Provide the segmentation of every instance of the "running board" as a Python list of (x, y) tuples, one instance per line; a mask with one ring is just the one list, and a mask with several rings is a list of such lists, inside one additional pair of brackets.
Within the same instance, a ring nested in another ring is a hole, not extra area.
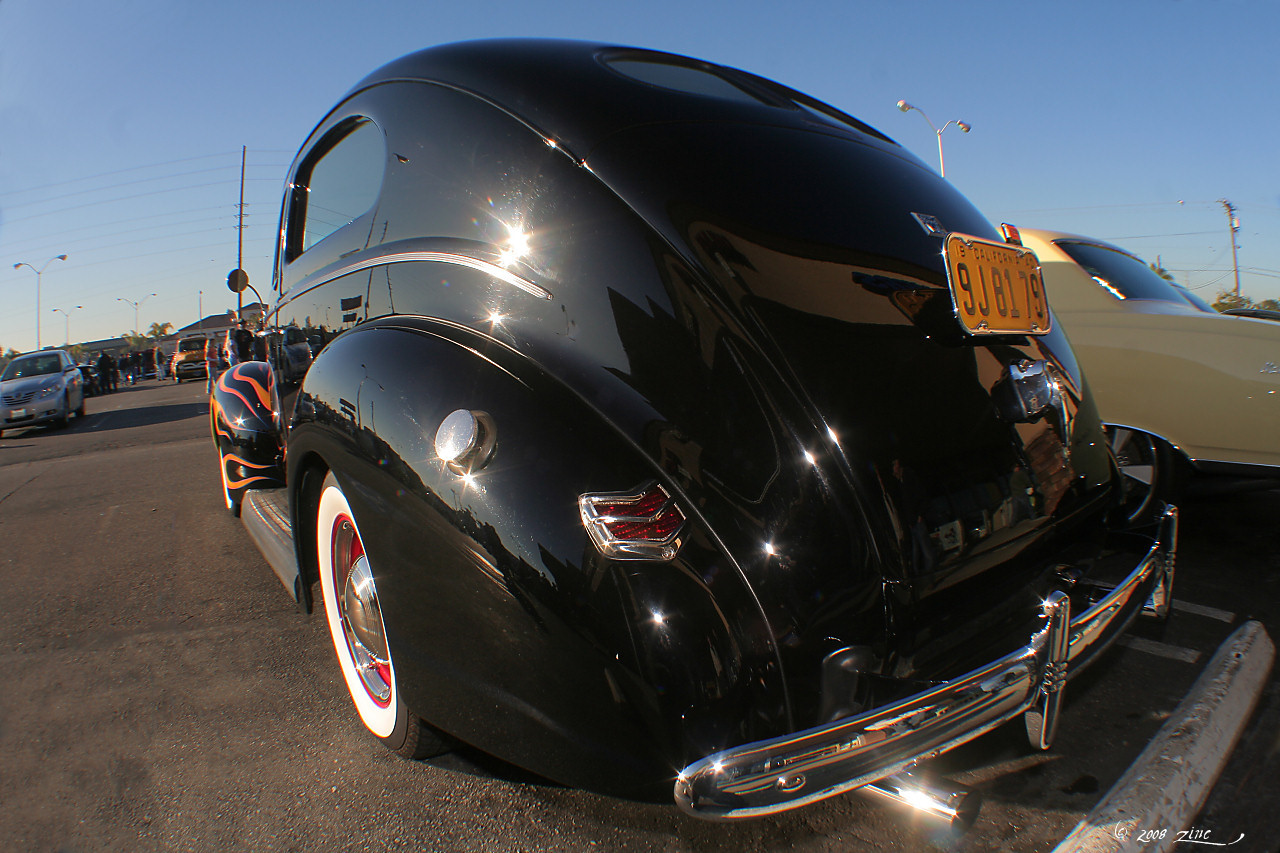
[(310, 602), (305, 602), (293, 540), (287, 489), (250, 490), (244, 494), (241, 510), (241, 519), (250, 536), (281, 582), (300, 606), (306, 608)]

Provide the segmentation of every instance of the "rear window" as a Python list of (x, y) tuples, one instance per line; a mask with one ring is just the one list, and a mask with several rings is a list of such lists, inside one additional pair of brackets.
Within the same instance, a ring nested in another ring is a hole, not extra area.
[(766, 79), (742, 72), (730, 71), (752, 88), (745, 88), (714, 69), (674, 62), (628, 56), (605, 59), (605, 64), (615, 71), (640, 82), (681, 93), (723, 99), (742, 103), (761, 104), (777, 108), (794, 108), (828, 125), (867, 134), (888, 142), (892, 140), (860, 121), (828, 105)]
[(764, 102), (720, 76), (710, 71), (685, 65), (657, 61), (622, 58), (607, 60), (607, 65), (614, 70), (632, 79), (651, 85), (688, 94), (726, 99), (742, 102), (759, 104)]
[(1096, 244), (1067, 241), (1055, 241), (1057, 245), (1092, 276), (1098, 284), (1118, 299), (1137, 299), (1154, 300), (1199, 307), (1171, 282), (1162, 278), (1140, 259), (1116, 248)]

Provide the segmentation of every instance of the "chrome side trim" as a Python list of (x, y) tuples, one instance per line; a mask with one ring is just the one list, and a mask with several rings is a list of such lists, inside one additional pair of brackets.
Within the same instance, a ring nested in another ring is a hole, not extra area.
[(515, 287), (539, 299), (548, 300), (553, 298), (550, 292), (496, 264), (458, 253), (434, 251), (404, 251), (368, 257), (324, 272), (322, 279), (307, 283), (307, 288), (327, 283), (340, 277), (374, 267), (399, 263), (422, 262), (437, 262), (466, 267), (489, 275)]
[(1176, 545), (1176, 509), (1171, 507), (1162, 519), (1156, 541), (1122, 583), (1099, 602), (1072, 620), (1063, 600), (1053, 595), (1045, 604), (1046, 623), (1023, 648), (963, 676), (889, 705), (804, 731), (723, 750), (685, 767), (674, 783), (674, 799), (683, 810), (698, 817), (725, 820), (763, 816), (821, 800), (883, 779), (978, 737), (1032, 708), (1040, 720), (1028, 719), (1028, 727), (1039, 747), (1051, 743), (1062, 683), (1082, 670), (1139, 612), (1155, 588), (1170, 579)]
[(298, 600), (300, 574), (295, 553), (288, 501), (287, 488), (252, 490), (245, 493), (241, 510), (241, 521), (280, 581), (294, 598)]

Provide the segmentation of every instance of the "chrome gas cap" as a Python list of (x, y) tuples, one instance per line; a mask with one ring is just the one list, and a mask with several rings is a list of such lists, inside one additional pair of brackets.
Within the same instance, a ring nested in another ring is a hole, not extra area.
[(450, 469), (459, 474), (471, 473), (483, 467), (492, 456), (496, 441), (496, 428), (492, 418), (486, 412), (463, 409), (457, 409), (444, 418), (437, 430), (434, 440), (435, 453)]
[(458, 409), (449, 414), (440, 425), (435, 436), (435, 449), (438, 456), (447, 463), (455, 462), (475, 449), (480, 431), (478, 420), (470, 410)]

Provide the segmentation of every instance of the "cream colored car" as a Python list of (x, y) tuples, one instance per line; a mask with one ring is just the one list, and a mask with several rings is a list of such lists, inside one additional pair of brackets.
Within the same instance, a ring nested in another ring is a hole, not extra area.
[(1188, 474), (1280, 479), (1280, 322), (1220, 314), (1188, 291), (1158, 276), (1144, 261), (1116, 246), (1078, 235), (1019, 228), (1023, 243), (1039, 257), (1051, 309), (1068, 337), (1088, 381), (1117, 457), (1133, 484), (1130, 512), (1136, 521), (1145, 517), (1155, 500), (1174, 496)]

